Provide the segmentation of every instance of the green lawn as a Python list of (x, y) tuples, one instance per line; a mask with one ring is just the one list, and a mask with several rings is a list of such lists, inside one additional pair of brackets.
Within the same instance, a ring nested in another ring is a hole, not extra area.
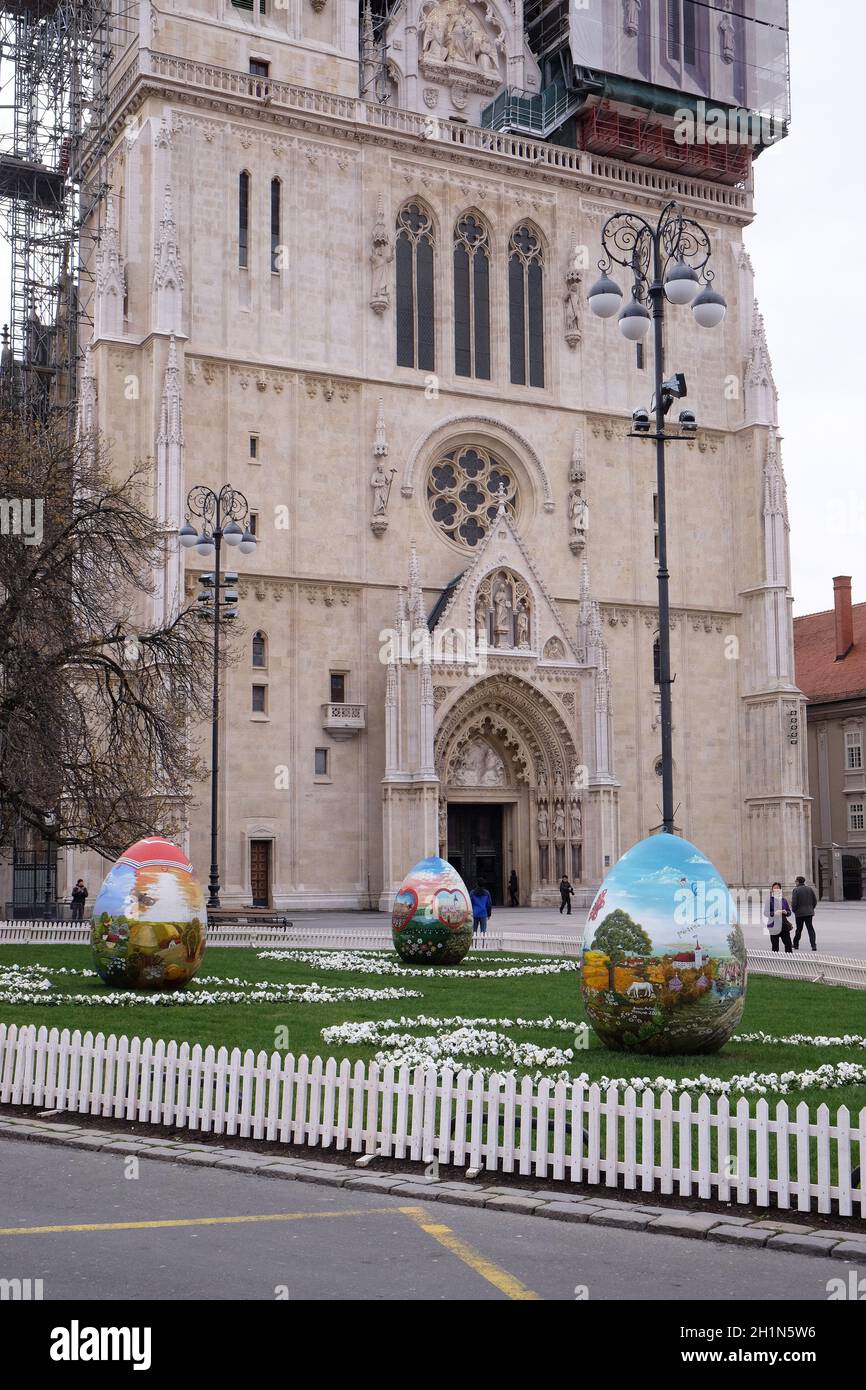
[[(299, 984), (317, 982), (324, 987), (411, 987), (422, 991), (422, 999), (320, 1003), (241, 1003), (189, 1008), (160, 1008), (145, 1003), (122, 1009), (96, 1003), (108, 989), (98, 980), (52, 976), (52, 982), (63, 991), (93, 996), (93, 1007), (0, 1004), (0, 1021), (61, 1027), (271, 1051), (280, 1037), (277, 1030), (287, 1030), (288, 1050), (301, 1054), (370, 1059), (377, 1046), (326, 1045), (320, 1036), (323, 1027), (341, 1022), (431, 1015), (441, 1017), (583, 1019), (577, 972), (490, 980), (465, 978), (464, 970), (504, 963), (495, 953), (471, 953), (462, 966), (443, 971), (428, 979), (421, 972), (395, 976), (326, 971), (305, 962), (260, 960), (255, 950), (219, 948), (207, 952), (200, 974), (204, 976)], [(803, 1071), (827, 1062), (850, 1061), (866, 1065), (866, 1052), (851, 1047), (824, 1048), (731, 1042), (713, 1056), (643, 1057), (609, 1050), (590, 1033), (589, 1048), (576, 1052), (571, 1072), (587, 1071), (592, 1079), (609, 1076), (730, 1077), (737, 1073)], [(760, 977), (751, 978), (741, 1032), (837, 1034), (866, 1032), (866, 996), (860, 991)], [(0, 946), (0, 971), (16, 963), (83, 969), (92, 966), (87, 946)], [(786, 1095), (791, 1106), (804, 1099), (812, 1108), (825, 1101), (832, 1110), (845, 1103), (853, 1113), (866, 1105), (866, 1085), (852, 1085), (829, 1090), (812, 1087)], [(562, 1048), (573, 1046), (573, 1037), (558, 1030), (504, 1030), (514, 1038)], [(524, 956), (518, 963), (537, 966), (548, 958)], [(468, 1065), (495, 1064), (494, 1057), (473, 1059)]]

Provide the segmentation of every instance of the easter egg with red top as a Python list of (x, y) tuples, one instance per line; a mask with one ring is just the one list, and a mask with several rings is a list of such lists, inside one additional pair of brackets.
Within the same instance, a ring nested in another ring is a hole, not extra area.
[(408, 873), (395, 897), (392, 912), (392, 938), (399, 957), (408, 964), (454, 965), (462, 960), (472, 944), (472, 911), (469, 893), (459, 874), (448, 862), (437, 856), (430, 856), (417, 863)]
[(206, 907), (203, 889), (188, 857), (172, 843), (160, 837), (147, 837), (135, 843), (120, 856), (106, 877), (94, 904), (91, 927), (91, 944), (95, 967), (103, 981), (117, 987), (137, 989), (172, 989), (189, 982), (200, 966), (205, 944)]
[(715, 1051), (728, 1041), (738, 1025), (744, 1009), (747, 968), (746, 948), (733, 897), (716, 868), (696, 846), (674, 834), (662, 833), (647, 837), (624, 854), (606, 877), (590, 909), (582, 943), (580, 968), (583, 1003), (590, 1023), (605, 1046), (651, 1054), (695, 1054)]

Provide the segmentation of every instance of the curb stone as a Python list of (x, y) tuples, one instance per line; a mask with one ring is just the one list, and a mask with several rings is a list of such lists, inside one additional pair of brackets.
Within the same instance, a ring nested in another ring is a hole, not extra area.
[(866, 1263), (866, 1232), (795, 1226), (782, 1220), (661, 1208), (633, 1203), (606, 1190), (603, 1194), (556, 1192), (556, 1188), (525, 1190), (451, 1180), (437, 1183), (418, 1173), (359, 1173), (354, 1165), (325, 1164), (300, 1157), (278, 1157), (151, 1136), (125, 1138), (119, 1133), (44, 1121), (32, 1122), (18, 1117), (0, 1118), (0, 1136), (115, 1155), (134, 1154), (141, 1158), (270, 1176), (279, 1179), (378, 1192), (418, 1200), (501, 1211), (556, 1220), (695, 1238)]
[[(767, 1248), (776, 1249), (782, 1249), (801, 1254), (809, 1254), (817, 1250), (817, 1253), (829, 1254), (837, 1242), (831, 1237), (827, 1238), (811, 1234), (798, 1234), (782, 1233), (770, 1237)], [(866, 1254), (866, 1246), (863, 1246), (864, 1252)]]
[(596, 1225), (602, 1225), (632, 1229), (645, 1229), (650, 1225), (651, 1217), (626, 1208), (622, 1210), (616, 1210), (612, 1208), (605, 1208), (596, 1211), (589, 1216), (589, 1224)]
[(842, 1259), (851, 1261), (856, 1260), (862, 1260), (866, 1266), (866, 1241), (847, 1240), (833, 1246), (829, 1252), (832, 1258)]
[[(750, 1245), (757, 1247), (765, 1246), (769, 1239), (769, 1232), (765, 1230), (758, 1230), (753, 1227), (745, 1227), (729, 1225), (722, 1223), (707, 1232), (707, 1239), (724, 1243)], [(820, 1253), (818, 1250), (811, 1253)]]

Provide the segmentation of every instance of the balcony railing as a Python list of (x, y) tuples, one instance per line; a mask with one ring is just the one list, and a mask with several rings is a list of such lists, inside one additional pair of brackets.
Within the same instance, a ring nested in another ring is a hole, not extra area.
[(322, 705), (322, 728), (335, 739), (347, 739), (366, 729), (366, 704), (342, 704), (328, 703)]
[(571, 174), (604, 184), (619, 184), (661, 199), (678, 198), (750, 215), (753, 206), (750, 186), (738, 187), (650, 167), (541, 141), (518, 134), (509, 134), (366, 102), (359, 98), (305, 88), (270, 78), (263, 82), (244, 72), (158, 52), (142, 53), (126, 67), (110, 95), (113, 110), (119, 106), (140, 77), (155, 77), (187, 87), (229, 95), (255, 108), (266, 107), (317, 116), (339, 124), (366, 125), (423, 140), (432, 146), (445, 145), (527, 166), (538, 167), (567, 176)]

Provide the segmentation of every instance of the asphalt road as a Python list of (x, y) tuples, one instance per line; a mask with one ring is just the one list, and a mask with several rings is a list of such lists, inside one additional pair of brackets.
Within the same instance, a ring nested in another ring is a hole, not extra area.
[(828, 1280), (848, 1276), (845, 1262), (778, 1252), (726, 1247), (697, 1240), (572, 1224), (431, 1202), (413, 1205), (403, 1198), (141, 1159), (136, 1178), (127, 1157), (15, 1140), (0, 1140), (0, 1279), (42, 1279), (44, 1300), (510, 1300), (574, 1300), (577, 1286), (588, 1300), (779, 1301), (786, 1296), (799, 1300), (826, 1301)]

